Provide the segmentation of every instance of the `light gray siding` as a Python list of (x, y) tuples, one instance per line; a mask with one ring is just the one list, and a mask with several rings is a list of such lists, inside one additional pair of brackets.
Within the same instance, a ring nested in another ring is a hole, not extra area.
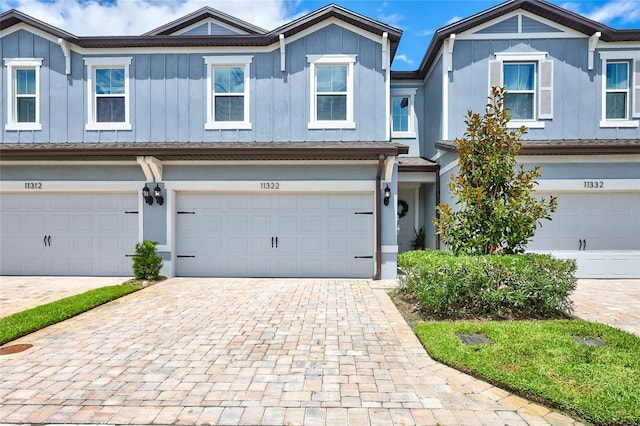
[[(553, 60), (553, 119), (544, 120), (544, 129), (530, 129), (524, 138), (533, 140), (582, 139), (635, 139), (640, 137), (640, 128), (600, 128), (600, 122), (602, 115), (602, 65), (597, 52), (594, 63), (594, 70), (587, 70), (588, 56), (588, 38), (578, 39), (566, 39), (496, 40), (458, 40), (455, 44), (452, 78), (449, 85), (449, 138), (460, 137), (465, 131), (464, 117), (469, 109), (482, 113), (489, 93), (488, 72), (488, 62), (496, 52), (548, 52), (548, 59)], [(430, 98), (434, 89), (428, 90)]]
[[(130, 68), (130, 112), (132, 131), (86, 131), (87, 107), (86, 67), (81, 54), (72, 51), (72, 75), (66, 76), (64, 58), (60, 46), (24, 30), (11, 33), (0, 40), (1, 58), (42, 58), (40, 100), (42, 131), (6, 131), (3, 125), (1, 142), (189, 142), (314, 141), (363, 141), (384, 140), (386, 120), (385, 71), (381, 69), (381, 44), (332, 24), (286, 46), (286, 72), (280, 71), (280, 49), (265, 53), (241, 52), (254, 57), (250, 67), (250, 115), (252, 128), (248, 130), (205, 130), (206, 114), (206, 66), (203, 58), (212, 54), (197, 53), (173, 54), (156, 53), (128, 55), (125, 51), (114, 56), (132, 56)], [(308, 54), (355, 54), (357, 58), (354, 71), (354, 113), (355, 129), (308, 129), (311, 99)], [(2, 99), (0, 111), (6, 124), (6, 67), (2, 66)]]

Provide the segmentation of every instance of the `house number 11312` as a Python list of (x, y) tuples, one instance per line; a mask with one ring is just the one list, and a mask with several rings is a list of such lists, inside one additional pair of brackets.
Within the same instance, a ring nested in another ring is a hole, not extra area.
[(25, 189), (30, 190), (37, 190), (42, 189), (42, 182), (25, 182), (24, 185)]
[(280, 182), (260, 182), (260, 188), (266, 190), (276, 190), (280, 189)]

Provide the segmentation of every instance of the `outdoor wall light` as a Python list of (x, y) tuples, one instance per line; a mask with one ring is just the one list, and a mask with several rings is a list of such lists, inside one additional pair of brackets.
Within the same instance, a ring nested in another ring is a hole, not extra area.
[(153, 197), (151, 196), (149, 187), (145, 184), (145, 185), (142, 190), (142, 195), (144, 200), (148, 205), (152, 205), (153, 203)]
[(164, 200), (161, 189), (158, 184), (157, 184), (155, 188), (154, 189), (154, 196), (158, 205), (163, 205), (164, 201)]
[(387, 184), (384, 190), (384, 197), (383, 201), (385, 206), (388, 206), (389, 204), (391, 194), (391, 190)]

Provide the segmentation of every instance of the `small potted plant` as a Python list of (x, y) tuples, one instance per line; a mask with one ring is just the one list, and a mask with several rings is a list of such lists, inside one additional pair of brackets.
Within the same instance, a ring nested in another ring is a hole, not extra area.
[(423, 250), (425, 246), (424, 247), (425, 241), (425, 233), (423, 228), (422, 227), (418, 230), (414, 230), (415, 237), (411, 242), (413, 250)]

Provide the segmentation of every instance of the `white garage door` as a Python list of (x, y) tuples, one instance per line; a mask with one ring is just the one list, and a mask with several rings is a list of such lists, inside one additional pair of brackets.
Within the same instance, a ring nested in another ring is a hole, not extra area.
[(132, 276), (131, 258), (125, 256), (134, 253), (135, 245), (138, 240), (137, 194), (40, 193), (3, 193), (0, 197), (0, 275), (53, 275)]
[(537, 230), (534, 240), (528, 245), (528, 251), (547, 252), (562, 258), (575, 258), (578, 263), (578, 276), (582, 278), (640, 278), (640, 194), (636, 192), (627, 193), (558, 193), (558, 209), (552, 216), (552, 222), (542, 220), (542, 227)]
[(179, 193), (177, 197), (176, 234), (176, 275), (183, 276), (269, 277), (360, 277), (369, 278), (373, 275), (374, 229), (373, 198), (372, 194), (237, 194)]

